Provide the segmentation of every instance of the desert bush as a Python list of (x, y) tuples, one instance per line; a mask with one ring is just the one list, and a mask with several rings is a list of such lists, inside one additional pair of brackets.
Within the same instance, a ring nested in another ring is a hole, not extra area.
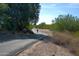
[(35, 27), (42, 29), (51, 29), (52, 27), (52, 25), (51, 24), (47, 24), (43, 22), (44, 23), (41, 23)]
[(79, 18), (76, 17), (68, 14), (69, 15), (60, 15), (56, 18), (55, 19), (55, 24), (51, 27), (54, 28), (55, 28), (55, 30), (63, 31), (66, 30), (72, 32), (79, 31)]
[(75, 37), (79, 37), (79, 31), (75, 31), (77, 32), (72, 32), (72, 33)]
[(62, 46), (69, 49), (70, 51), (71, 52), (75, 55), (79, 55), (79, 38), (74, 37), (74, 35), (72, 33), (70, 34), (63, 32), (54, 32), (53, 37), (55, 38), (54, 41), (55, 44)]

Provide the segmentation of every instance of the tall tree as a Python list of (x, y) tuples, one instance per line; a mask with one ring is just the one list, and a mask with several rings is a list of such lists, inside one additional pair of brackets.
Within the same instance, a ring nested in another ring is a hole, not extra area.
[(16, 4), (12, 3), (10, 4), (8, 4), (8, 11), (7, 9), (6, 14), (10, 17), (11, 21), (11, 23), (13, 30), (21, 30), (25, 28), (27, 28), (27, 30), (30, 24), (34, 24), (38, 21), (39, 15), (40, 7), (39, 3), (14, 3)]
[[(1, 2), (0, 7), (0, 30), (4, 28), (5, 24), (6, 19), (5, 21), (6, 18), (6, 16), (5, 12), (8, 8), (8, 5), (3, 3), (3, 5)], [(7, 22), (6, 21), (6, 23), (7, 23)]]

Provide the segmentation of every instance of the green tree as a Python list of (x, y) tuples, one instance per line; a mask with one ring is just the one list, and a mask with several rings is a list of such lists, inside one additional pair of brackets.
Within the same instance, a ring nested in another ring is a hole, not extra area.
[(55, 24), (53, 25), (55, 25), (57, 30), (64, 31), (64, 30), (73, 31), (79, 31), (79, 18), (73, 16), (68, 14), (69, 15), (60, 15), (56, 18), (55, 19)]
[(4, 4), (0, 4), (0, 30), (4, 30), (3, 29), (5, 25), (5, 21), (7, 20), (5, 20), (7, 17), (5, 13), (8, 8), (8, 5), (3, 3)]
[(6, 10), (5, 14), (8, 15), (9, 19), (8, 17), (8, 22), (10, 23), (7, 24), (9, 29), (15, 31), (13, 30), (17, 31), (16, 30), (20, 31), (24, 29), (24, 28), (29, 29), (30, 24), (34, 24), (37, 23), (39, 16), (40, 7), (39, 3), (14, 3), (16, 4), (12, 3), (10, 4), (6, 4), (8, 5), (8, 9)]
[(37, 24), (37, 28), (39, 28), (44, 29), (46, 24), (43, 22), (44, 23), (40, 23), (38, 26)]
[(35, 27), (42, 29), (51, 29), (52, 25), (51, 24), (47, 24), (45, 22), (41, 23)]

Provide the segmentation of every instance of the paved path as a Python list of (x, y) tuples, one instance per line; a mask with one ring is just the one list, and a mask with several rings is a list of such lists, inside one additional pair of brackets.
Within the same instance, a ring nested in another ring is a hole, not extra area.
[(0, 43), (0, 56), (3, 55), (9, 55), (7, 54), (11, 55), (9, 53), (15, 50), (25, 46), (25, 45), (29, 45), (28, 44), (33, 42), (37, 40), (34, 39), (30, 39), (26, 40), (15, 40), (2, 43)]
[(46, 33), (45, 34), (46, 30), (42, 29), (38, 29), (38, 31), (37, 33), (37, 29), (32, 29), (33, 32), (37, 34), (41, 34), (47, 36), (49, 35)]
[[(45, 35), (45, 33), (39, 32), (37, 33), (35, 29), (32, 30), (38, 35), (19, 35), (19, 36), (16, 36), (16, 35), (12, 36), (13, 38), (11, 38), (11, 36), (9, 36), (9, 39), (8, 36), (6, 37), (5, 36), (2, 36), (0, 37), (0, 40), (3, 40), (4, 37), (5, 37), (5, 41), (7, 39), (7, 40), (10, 39), (10, 41), (6, 41), (6, 42), (0, 42), (0, 56), (5, 56), (9, 54), (10, 55), (9, 53), (10, 53), (21, 48), (31, 43), (39, 40), (38, 40), (40, 37), (43, 37), (43, 35)], [(43, 34), (43, 35), (40, 34)], [(12, 40), (11, 40), (12, 39)]]

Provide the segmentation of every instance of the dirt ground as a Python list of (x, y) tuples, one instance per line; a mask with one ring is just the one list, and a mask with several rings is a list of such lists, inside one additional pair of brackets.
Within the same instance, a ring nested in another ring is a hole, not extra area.
[(54, 44), (46, 41), (44, 42), (45, 41), (41, 41), (35, 44), (30, 48), (25, 50), (21, 53), (17, 56), (70, 56), (74, 55), (70, 53), (67, 49)]
[[(17, 55), (20, 56), (73, 56), (73, 55), (68, 49), (61, 46), (57, 45), (54, 43), (53, 42), (53, 38), (47, 37), (45, 37), (44, 40), (38, 42), (33, 45), (32, 47), (25, 50), (19, 54)], [(48, 32), (45, 32), (49, 34), (47, 35), (52, 35)], [(43, 30), (43, 32), (44, 32), (44, 31)]]

